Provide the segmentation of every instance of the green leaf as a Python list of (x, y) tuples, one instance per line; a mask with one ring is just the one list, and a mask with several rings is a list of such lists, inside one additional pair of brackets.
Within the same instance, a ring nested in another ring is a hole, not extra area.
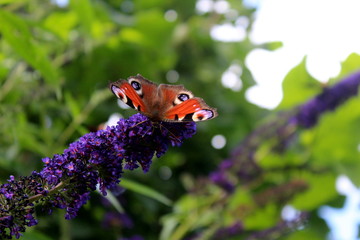
[(305, 191), (296, 195), (291, 204), (297, 209), (302, 210), (313, 210), (326, 203), (331, 200), (338, 195), (335, 186), (336, 175), (334, 173), (318, 174), (313, 174), (309, 172), (303, 172), (299, 179), (304, 180), (309, 184), (309, 188)]
[(283, 90), (284, 96), (281, 102), (277, 109), (288, 109), (292, 107), (296, 106), (304, 102), (315, 95), (321, 92), (321, 84), (309, 75), (306, 70), (305, 61), (304, 59), (299, 65), (294, 68), (288, 73), (283, 82)]
[(7, 4), (12, 3), (13, 4), (14, 3), (27, 2), (27, 0), (0, 0), (0, 4)]
[(228, 206), (231, 211), (232, 211), (236, 210), (239, 206), (244, 205), (254, 207), (254, 203), (252, 198), (249, 192), (244, 189), (240, 187), (238, 187), (234, 193), (229, 197)]
[[(117, 199), (113, 194), (111, 191), (107, 190), (107, 195), (105, 197), (119, 213), (124, 213), (124, 210), (120, 203)], [(98, 191), (99, 193), (101, 192), (99, 191)]]
[(47, 17), (44, 22), (44, 24), (45, 28), (49, 30), (55, 34), (59, 37), (64, 41), (68, 41), (70, 32), (72, 29), (76, 24), (78, 20), (77, 15), (73, 12), (55, 12)]
[(53, 238), (47, 235), (42, 233), (43, 232), (38, 231), (35, 229), (26, 229), (28, 230), (24, 233), (23, 233), (21, 238), (23, 239), (30, 240), (49, 240), (53, 239)]
[(358, 186), (360, 183), (360, 178), (359, 174), (354, 174), (354, 169), (360, 169), (360, 153), (358, 149), (359, 147), (360, 123), (360, 97), (356, 97), (349, 100), (343, 105), (339, 107), (333, 112), (326, 113), (320, 120), (316, 128), (304, 132), (301, 136), (301, 140), (308, 148), (315, 164), (325, 166), (331, 166), (339, 173), (352, 173), (351, 178)]
[(65, 99), (66, 105), (70, 111), (73, 118), (75, 118), (80, 114), (81, 110), (78, 102), (72, 97), (70, 92), (65, 92), (64, 97), (65, 95)]
[(360, 55), (356, 53), (351, 53), (346, 60), (342, 63), (342, 67), (341, 72), (339, 76), (339, 78), (347, 76), (350, 73), (355, 71), (359, 71)]
[(360, 130), (360, 97), (352, 98), (342, 106), (338, 107), (335, 111), (324, 114), (320, 120), (316, 128), (310, 130), (304, 133), (307, 138), (302, 138), (303, 142), (308, 146), (317, 162), (325, 163), (326, 165), (338, 162), (358, 162), (360, 155), (358, 150)]
[(303, 164), (304, 160), (304, 156), (298, 153), (298, 152), (287, 151), (284, 153), (280, 154), (272, 152), (267, 152), (265, 156), (259, 161), (259, 165), (265, 169), (269, 169), (288, 166), (294, 166), (298, 165)]
[(0, 31), (10, 46), (23, 58), (33, 67), (41, 73), (44, 77), (47, 82), (53, 86), (57, 86), (59, 81), (58, 72), (54, 65), (52, 65), (50, 59), (46, 55), (45, 50), (32, 39), (32, 35), (28, 25), (26, 21), (9, 12), (4, 11), (0, 9)]
[(287, 236), (282, 240), (302, 240), (306, 239), (317, 240), (323, 240), (324, 238), (324, 234), (323, 236), (320, 232), (319, 234), (319, 229), (310, 228), (312, 227), (310, 226), (306, 226), (306, 228), (297, 230), (288, 236)]
[[(144, 40), (143, 44), (151, 44), (153, 46), (160, 46), (159, 43), (163, 43), (167, 42), (171, 39), (170, 34), (175, 24), (169, 22), (164, 19), (162, 11), (154, 10), (147, 10), (149, 11), (144, 11), (137, 15), (136, 27), (142, 34), (148, 36)], [(157, 49), (162, 51), (162, 48)], [(149, 27), (149, 22), (151, 24)]]
[(270, 42), (266, 43), (266, 46), (267, 50), (274, 51), (282, 47), (283, 47), (283, 42), (277, 41), (272, 41), (274, 42)]
[(160, 234), (160, 240), (168, 240), (176, 228), (176, 227), (179, 223), (179, 220), (177, 216), (173, 214), (172, 214), (170, 215), (169, 215), (162, 217), (161, 221), (163, 226), (162, 230)]
[(70, 3), (70, 5), (78, 17), (78, 18), (86, 32), (86, 33), (90, 34), (92, 29), (92, 24), (94, 20), (94, 11), (91, 1), (85, 0), (71, 0)]
[(38, 140), (38, 134), (39, 134), (35, 125), (29, 123), (27, 118), (25, 114), (23, 113), (17, 115), (16, 124), (14, 127), (14, 133), (16, 141), (19, 141), (20, 145), (25, 149), (41, 154), (42, 156), (46, 155), (47, 151), (47, 147)]
[(163, 5), (167, 6), (163, 0), (138, 0), (135, 2), (137, 7), (144, 9), (154, 8), (155, 7), (159, 7)]
[(194, 230), (198, 228), (202, 228), (208, 226), (215, 221), (219, 221), (220, 213), (221, 209), (217, 208), (208, 207), (215, 203), (218, 198), (217, 194), (210, 196), (196, 196), (186, 195), (181, 198), (174, 206), (174, 214), (169, 214), (161, 220), (166, 224), (166, 231), (162, 233), (163, 239), (184, 239), (184, 236), (189, 232)]
[(258, 229), (259, 230), (271, 227), (275, 225), (279, 218), (279, 211), (278, 207), (274, 204), (267, 204), (265, 207), (261, 208), (254, 209), (254, 211), (244, 219), (244, 225), (246, 229), (250, 229), (254, 230)]
[(141, 33), (141, 32), (132, 28), (123, 28), (120, 33), (120, 37), (125, 41), (131, 43), (141, 44), (144, 40), (145, 38)]
[(165, 196), (158, 192), (146, 186), (136, 182), (126, 179), (122, 179), (120, 183), (121, 186), (125, 188), (133, 191), (138, 193), (156, 200), (168, 206), (170, 206), (172, 205), (172, 201)]

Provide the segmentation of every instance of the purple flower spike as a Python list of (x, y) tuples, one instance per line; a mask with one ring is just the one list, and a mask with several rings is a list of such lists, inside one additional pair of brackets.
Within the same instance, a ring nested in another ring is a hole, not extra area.
[(129, 238), (121, 238), (118, 240), (143, 240), (145, 239), (141, 236), (139, 235), (135, 235)]
[(98, 184), (102, 194), (106, 195), (106, 189), (112, 189), (116, 187), (123, 172), (123, 168), (131, 170), (141, 167), (145, 173), (149, 170), (153, 156), (160, 157), (165, 153), (169, 145), (180, 146), (183, 140), (195, 134), (196, 126), (194, 122), (181, 123), (159, 122), (152, 122), (145, 115), (137, 114), (127, 119), (120, 119), (117, 125), (82, 136), (78, 141), (74, 142), (61, 154), (57, 154), (50, 158), (46, 157), (42, 160), (45, 166), (40, 173), (35, 172), (29, 177), (22, 178), (17, 181), (11, 176), (9, 182), (0, 186), (0, 238), (20, 237), (20, 232), (25, 232), (25, 226), (32, 226), (38, 223), (33, 217), (34, 210), (33, 203), (42, 202), (43, 210), (51, 214), (53, 207), (66, 209), (65, 219), (70, 219), (76, 217), (78, 210), (90, 199), (90, 192), (95, 190)]
[(242, 223), (240, 222), (236, 222), (230, 226), (221, 228), (217, 230), (215, 234), (214, 235), (213, 239), (227, 239), (233, 236), (236, 236), (243, 232), (244, 232), (244, 227)]
[(287, 148), (294, 136), (297, 127), (310, 128), (315, 126), (322, 115), (327, 112), (334, 110), (349, 99), (357, 95), (359, 91), (360, 81), (360, 70), (344, 78), (332, 86), (324, 88), (322, 92), (298, 107), (296, 112), (280, 113), (278, 118), (259, 127), (253, 132), (233, 151), (232, 156), (224, 161), (218, 166), (217, 170), (210, 174), (209, 178), (214, 183), (221, 187), (230, 194), (240, 182), (249, 182), (258, 177), (262, 173), (262, 169), (258, 164), (255, 154), (257, 150), (263, 142), (276, 139), (278, 142), (273, 150), (283, 151)]
[(212, 173), (211, 172), (210, 177), (211, 181), (220, 186), (225, 190), (228, 192), (233, 192), (235, 189), (235, 185), (232, 183), (230, 181), (227, 175), (227, 172), (225, 171), (217, 171)]
[(306, 128), (310, 128), (314, 126), (317, 122), (319, 118), (324, 112), (333, 110), (344, 102), (351, 97), (357, 95), (360, 83), (360, 72), (357, 72), (345, 78), (333, 86), (328, 88), (325, 88), (322, 93), (318, 95), (300, 107), (300, 109), (298, 113), (293, 120), (300, 125)]

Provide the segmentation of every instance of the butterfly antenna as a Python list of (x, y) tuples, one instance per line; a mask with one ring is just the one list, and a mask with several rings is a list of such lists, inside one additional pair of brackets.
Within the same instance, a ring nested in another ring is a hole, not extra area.
[[(143, 138), (150, 130), (150, 129), (146, 131), (142, 136)], [(155, 127), (151, 127), (151, 130), (153, 134), (154, 128)]]
[(177, 143), (182, 143), (182, 141), (174, 134), (167, 128), (163, 125), (160, 123), (160, 133), (161, 131), (161, 127), (165, 128), (170, 135), (171, 135), (174, 140), (175, 138), (175, 141), (179, 142)]
[(150, 120), (148, 119), (140, 122), (139, 122), (129, 128), (133, 128), (148, 121)]
[[(129, 128), (133, 128), (144, 123), (148, 121), (150, 121), (150, 119), (149, 119), (139, 122)], [(150, 129), (146, 131), (142, 136), (143, 138), (150, 130)], [(153, 131), (153, 127), (151, 127), (152, 132)]]

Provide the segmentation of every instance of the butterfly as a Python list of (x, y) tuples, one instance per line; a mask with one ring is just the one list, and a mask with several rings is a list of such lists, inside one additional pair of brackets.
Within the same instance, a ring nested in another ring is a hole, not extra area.
[(194, 94), (182, 85), (157, 84), (144, 78), (144, 77), (139, 74), (138, 75), (129, 77), (127, 80), (119, 80), (110, 84), (109, 87), (112, 92), (121, 100), (130, 107), (135, 109), (150, 118), (154, 122), (164, 121), (167, 122), (194, 122), (212, 119), (218, 116), (216, 109), (208, 106), (202, 98), (194, 97)]

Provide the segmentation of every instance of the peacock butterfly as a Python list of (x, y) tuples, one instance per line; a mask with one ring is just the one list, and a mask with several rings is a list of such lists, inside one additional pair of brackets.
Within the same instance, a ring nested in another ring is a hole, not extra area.
[(158, 85), (146, 79), (139, 74), (138, 75), (130, 77), (126, 80), (119, 80), (110, 84), (109, 87), (114, 94), (121, 100), (129, 106), (135, 109), (148, 117), (153, 121), (183, 122), (202, 121), (212, 119), (218, 116), (216, 109), (208, 106), (202, 98), (195, 97), (191, 91), (185, 89), (183, 85), (176, 85), (162, 84)]

